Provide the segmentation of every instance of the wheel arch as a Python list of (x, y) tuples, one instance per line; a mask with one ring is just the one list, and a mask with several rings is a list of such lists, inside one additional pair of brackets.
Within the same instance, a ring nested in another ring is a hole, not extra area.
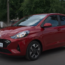
[(35, 39), (30, 42), (35, 41), (39, 42), (40, 46), (41, 44), (41, 48), (42, 50), (40, 51), (43, 51), (43, 46), (40, 40), (36, 39)]

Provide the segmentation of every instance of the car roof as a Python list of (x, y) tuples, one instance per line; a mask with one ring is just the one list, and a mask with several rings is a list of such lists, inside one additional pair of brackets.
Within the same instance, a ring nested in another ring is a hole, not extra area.
[(35, 15), (65, 15), (65, 14), (57, 13), (44, 13), (40, 14), (32, 14)]

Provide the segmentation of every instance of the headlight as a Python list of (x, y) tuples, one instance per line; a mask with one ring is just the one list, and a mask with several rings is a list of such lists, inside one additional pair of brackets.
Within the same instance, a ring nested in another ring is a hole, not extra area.
[(29, 33), (29, 31), (24, 31), (22, 32), (17, 34), (13, 36), (11, 36), (12, 39), (16, 39), (24, 37), (28, 35)]

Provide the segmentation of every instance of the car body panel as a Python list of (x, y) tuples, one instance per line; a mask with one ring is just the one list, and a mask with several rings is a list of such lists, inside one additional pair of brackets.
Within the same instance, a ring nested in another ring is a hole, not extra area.
[[(26, 51), (29, 44), (31, 42), (34, 40), (36, 40), (40, 41), (40, 42), (42, 46), (42, 51), (43, 51), (55, 48), (60, 47), (65, 45), (65, 24), (64, 26), (60, 26), (62, 25), (56, 27), (42, 28), (41, 25), (46, 19), (48, 16), (55, 15), (61, 15), (65, 16), (65, 15), (57, 13), (49, 13), (51, 14), (46, 14), (47, 16), (42, 20), (40, 22), (37, 26), (21, 26), (23, 27), (19, 26), (17, 26), (11, 27), (13, 26), (7, 27), (5, 28), (0, 30), (0, 36), (1, 34), (0, 39), (4, 39), (9, 40), (12, 42), (5, 48), (3, 49), (8, 49), (11, 53), (12, 54), (1, 52), (0, 53), (10, 55), (26, 55)], [(21, 32), (26, 31), (27, 30), (31, 32), (25, 37), (18, 39), (12, 39), (11, 36), (15, 35)], [(17, 48), (19, 44), (20, 49), (20, 53), (17, 49)], [(40, 14), (35, 14), (38, 15)]]

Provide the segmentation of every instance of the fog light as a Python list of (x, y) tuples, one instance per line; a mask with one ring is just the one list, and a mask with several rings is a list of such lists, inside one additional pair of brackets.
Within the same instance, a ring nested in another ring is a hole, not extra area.
[(20, 48), (18, 44), (17, 50), (20, 51)]

